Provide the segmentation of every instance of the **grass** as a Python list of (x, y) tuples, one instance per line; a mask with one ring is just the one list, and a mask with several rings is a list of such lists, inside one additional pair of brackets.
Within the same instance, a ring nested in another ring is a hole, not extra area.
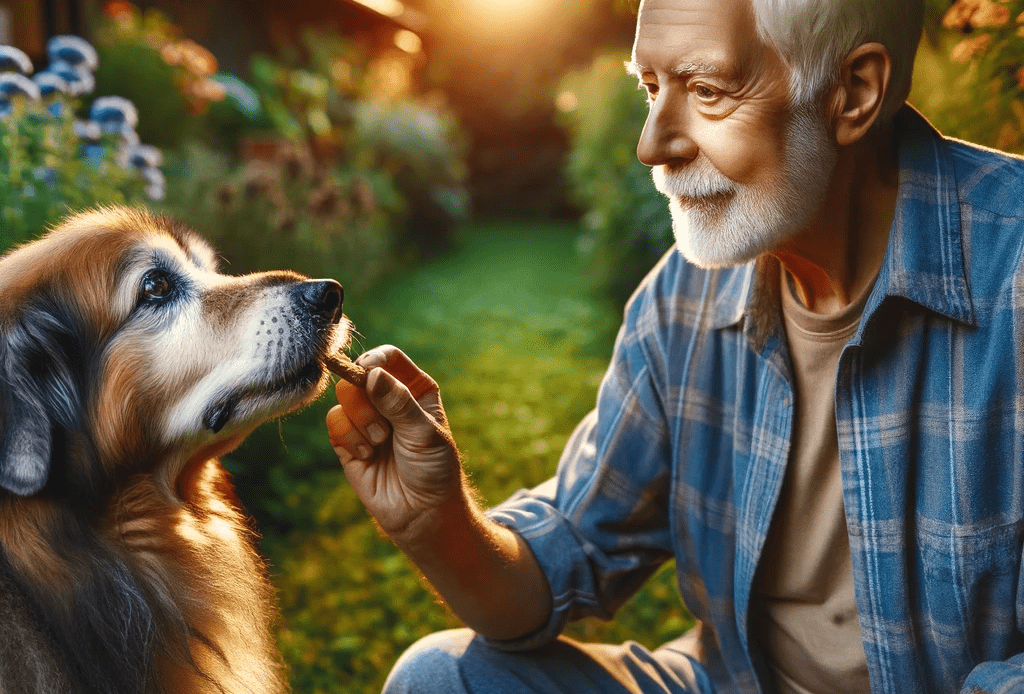
[[(575, 252), (576, 228), (550, 224), (487, 224), (465, 229), (458, 251), (364, 295), (347, 298), (346, 311), (358, 325), (364, 348), (388, 342), (399, 346), (440, 383), (449, 418), (471, 479), (488, 505), (498, 503), (518, 488), (532, 486), (552, 475), (560, 452), (575, 425), (592, 408), (621, 314), (593, 293), (587, 263)], [(289, 664), (294, 691), (355, 694), (378, 692), (397, 656), (416, 639), (434, 630), (459, 626), (393, 545), (381, 537), (346, 483), (324, 433), (323, 418), (333, 399), (329, 396), (303, 414), (257, 432), (231, 460), (247, 505), (254, 509), (265, 532), (263, 548), (270, 561), (283, 612), (279, 642)], [(571, 627), (571, 636), (587, 640), (635, 640), (652, 647), (678, 634), (690, 624), (678, 596), (671, 567), (666, 567), (622, 610), (614, 625), (587, 620)]]

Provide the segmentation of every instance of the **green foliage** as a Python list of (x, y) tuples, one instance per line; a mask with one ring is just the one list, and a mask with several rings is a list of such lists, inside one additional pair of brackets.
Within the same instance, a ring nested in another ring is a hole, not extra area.
[(587, 69), (569, 74), (562, 83), (563, 95), (559, 100), (567, 109), (564, 118), (573, 138), (566, 173), (578, 202), (586, 212), (583, 222), (587, 230), (581, 242), (591, 252), (601, 285), (618, 303), (624, 303), (637, 284), (673, 242), (671, 220), (666, 199), (654, 188), (649, 168), (637, 160), (636, 147), (647, 113), (646, 100), (638, 93), (636, 80), (625, 73), (623, 64), (629, 57), (625, 51), (613, 51), (600, 55)]
[[(593, 406), (619, 320), (618, 312), (593, 296), (588, 263), (575, 252), (576, 227), (493, 224), (467, 230), (456, 253), (413, 270), (371, 291), (347, 296), (347, 311), (371, 344), (398, 344), (441, 383), (446, 408), (469, 475), (487, 505), (496, 504), (520, 487), (531, 487), (552, 475), (561, 449), (575, 425)], [(334, 398), (332, 394), (277, 427), (263, 427), (228, 458), (245, 504), (259, 519), (285, 619), (277, 637), (290, 667), (294, 691), (354, 694), (377, 692), (398, 655), (419, 636), (457, 625), (396, 548), (380, 536), (347, 483), (327, 439), (323, 420)], [(652, 647), (682, 633), (692, 622), (680, 603), (671, 566), (666, 567), (624, 608), (613, 624), (588, 619), (569, 628), (575, 638), (609, 641), (633, 639)]]

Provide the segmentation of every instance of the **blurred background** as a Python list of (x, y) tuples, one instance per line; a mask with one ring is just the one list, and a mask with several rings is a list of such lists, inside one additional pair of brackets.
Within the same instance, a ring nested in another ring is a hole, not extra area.
[[(469, 473), (488, 505), (550, 476), (572, 428), (593, 405), (626, 298), (672, 241), (668, 211), (634, 152), (647, 108), (634, 80), (625, 74), (636, 11), (635, 0), (213, 0), (198, 3), (184, 0), (0, 0), (0, 251), (37, 235), (70, 211), (106, 203), (143, 205), (186, 221), (214, 242), (230, 274), (289, 267), (309, 275), (334, 277), (346, 286), (346, 312), (360, 331), (352, 354), (381, 343), (398, 344), (439, 381)], [(225, 461), (260, 528), (282, 611), (278, 637), (296, 692), (376, 693), (399, 653), (419, 636), (456, 624), (394, 547), (380, 536), (347, 485), (325, 435), (323, 419), (333, 399), (330, 394), (303, 412), (263, 427)], [(911, 102), (945, 133), (1018, 154), (1024, 145), (1024, 0), (930, 0)], [(691, 624), (667, 565), (622, 611), (613, 625), (588, 620), (570, 628), (576, 638), (638, 641), (654, 648)]]

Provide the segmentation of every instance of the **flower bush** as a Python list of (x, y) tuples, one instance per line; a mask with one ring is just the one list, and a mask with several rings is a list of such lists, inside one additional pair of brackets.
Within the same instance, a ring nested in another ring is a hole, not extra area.
[(34, 67), (27, 55), (12, 46), (0, 46), (0, 218), (0, 251), (35, 236), (70, 212), (102, 204), (135, 204), (163, 199), (165, 187), (159, 150), (141, 143), (134, 127), (139, 123), (134, 104), (120, 97), (97, 98), (90, 104), (88, 119), (78, 119), (75, 114), (95, 85), (93, 73), (99, 61), (93, 46), (77, 36), (57, 36), (48, 41), (48, 68), (31, 75)]
[(103, 5), (95, 35), (100, 62), (96, 74), (96, 93), (100, 95), (122, 95), (133, 101), (140, 110), (140, 133), (145, 140), (163, 148), (181, 149), (190, 138), (198, 138), (229, 148), (260, 111), (258, 98), (249, 86), (235, 75), (219, 71), (218, 59), (208, 49), (183, 35), (179, 27), (160, 11), (153, 9), (141, 10), (125, 0), (110, 0)]
[(940, 130), (971, 141), (1011, 152), (1024, 153), (1024, 1), (972, 0), (931, 0), (930, 9), (938, 17), (939, 28), (932, 45), (925, 44), (918, 62), (927, 68), (915, 74), (915, 90), (911, 100), (925, 111)]

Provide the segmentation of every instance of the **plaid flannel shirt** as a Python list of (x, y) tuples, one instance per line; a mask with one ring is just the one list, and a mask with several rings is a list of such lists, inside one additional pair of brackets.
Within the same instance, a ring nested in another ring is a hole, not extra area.
[[(842, 352), (836, 375), (835, 406), (844, 498), (861, 630), (873, 693), (1024, 692), (1024, 306), (1024, 160), (940, 136), (918, 113), (907, 107), (898, 115), (899, 193), (887, 254), (856, 334)], [(793, 419), (793, 388), (788, 353), (772, 291), (779, 278), (766, 259), (745, 266), (708, 272), (690, 265), (672, 249), (632, 297), (595, 409), (577, 428), (563, 454), (555, 477), (489, 511), (492, 518), (522, 534), (546, 573), (555, 603), (551, 622), (539, 632), (503, 648), (528, 648), (553, 638), (567, 620), (593, 614), (608, 619), (665, 560), (674, 557), (682, 597), (696, 619), (697, 663), (722, 692), (768, 691), (763, 661), (747, 627), (754, 576), (783, 480)]]

